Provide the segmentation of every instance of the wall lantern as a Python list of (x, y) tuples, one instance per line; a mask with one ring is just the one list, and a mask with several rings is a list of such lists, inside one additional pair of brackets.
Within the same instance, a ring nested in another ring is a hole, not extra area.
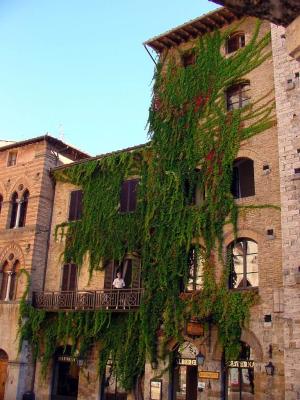
[(200, 351), (196, 357), (197, 365), (201, 366), (203, 365), (205, 360), (205, 357)]
[(273, 376), (274, 374), (275, 367), (274, 366), (270, 360), (269, 363), (266, 365), (265, 366), (266, 374), (269, 376)]

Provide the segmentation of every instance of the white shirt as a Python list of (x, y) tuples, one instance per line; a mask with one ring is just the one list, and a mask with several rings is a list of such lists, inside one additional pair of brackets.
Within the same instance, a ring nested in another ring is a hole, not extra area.
[(123, 279), (124, 278), (115, 278), (113, 282), (113, 287), (118, 288), (116, 289), (120, 289), (124, 287), (125, 287), (125, 283)]

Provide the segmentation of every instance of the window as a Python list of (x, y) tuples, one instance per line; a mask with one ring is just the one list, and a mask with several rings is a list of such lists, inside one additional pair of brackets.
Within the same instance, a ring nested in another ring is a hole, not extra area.
[(191, 65), (195, 64), (196, 59), (195, 57), (195, 53), (193, 52), (187, 52), (183, 54), (181, 58), (182, 58), (182, 63), (185, 68)]
[(139, 179), (132, 179), (122, 182), (120, 198), (120, 212), (132, 212), (136, 210), (137, 202), (137, 188), (139, 181)]
[(0, 298), (0, 300), (5, 301), (10, 301), (14, 300), (16, 296), (17, 282), (17, 273), (20, 269), (20, 264), (18, 260), (14, 260), (14, 255), (10, 255), (9, 258), (12, 259), (12, 263), (8, 260), (5, 261), (2, 267), (1, 275)]
[(249, 239), (242, 238), (228, 246), (229, 281), (229, 289), (246, 289), (252, 287), (258, 287), (258, 265), (257, 258), (258, 254), (257, 243)]
[(234, 33), (236, 34), (232, 34), (228, 39), (226, 45), (226, 50), (227, 54), (228, 54), (232, 53), (245, 46), (245, 37), (244, 33)]
[(3, 203), (3, 197), (0, 193), (0, 214), (1, 216), (1, 211)]
[(116, 277), (118, 272), (122, 273), (121, 274), (121, 278), (123, 278), (125, 283), (125, 289), (131, 288), (136, 289), (141, 287), (141, 261), (139, 257), (127, 256), (121, 263), (116, 261), (108, 261), (105, 266), (104, 289), (113, 289), (113, 282)]
[(10, 215), (10, 223), (9, 227), (11, 228), (15, 228), (16, 226), (16, 222), (18, 206), (19, 202), (18, 200), (18, 196), (17, 192), (14, 192), (11, 198), (10, 207), (11, 208)]
[(8, 155), (7, 165), (8, 167), (16, 165), (17, 155), (17, 151), (10, 151)]
[(70, 264), (65, 264), (63, 267), (62, 274), (61, 291), (75, 291), (77, 286), (77, 269), (78, 269), (76, 264), (68, 263)]
[(250, 99), (249, 94), (249, 87), (250, 87), (249, 83), (243, 82), (245, 83), (240, 83), (232, 86), (230, 87), (226, 90), (227, 110), (230, 111), (242, 108), (248, 104), (249, 104)]
[(202, 204), (205, 198), (205, 190), (206, 189), (202, 188), (203, 184), (201, 181), (201, 172), (199, 169), (195, 169), (192, 174), (188, 177), (184, 179), (183, 184), (183, 189), (186, 205), (198, 205)]
[(73, 221), (80, 220), (82, 216), (83, 200), (83, 194), (82, 190), (71, 191), (70, 199), (69, 216), (69, 221)]
[(255, 195), (254, 169), (254, 164), (253, 160), (246, 158), (242, 158), (234, 161), (233, 167), (233, 171), (231, 191), (234, 198), (241, 198)]
[(203, 286), (204, 260), (203, 254), (204, 248), (196, 246), (192, 246), (189, 253), (188, 258), (188, 265), (189, 271), (188, 282), (186, 288), (187, 291), (201, 290)]
[(10, 228), (15, 228), (24, 227), (26, 223), (26, 218), (28, 205), (29, 195), (29, 191), (25, 190), (20, 200), (17, 198), (19, 197), (17, 192), (14, 192), (11, 198), (10, 224), (9, 225)]

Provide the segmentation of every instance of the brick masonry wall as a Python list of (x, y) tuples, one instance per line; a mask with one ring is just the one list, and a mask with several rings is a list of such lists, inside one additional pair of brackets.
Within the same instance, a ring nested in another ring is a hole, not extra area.
[[(284, 290), (284, 353), (285, 375), (285, 400), (300, 399), (300, 287), (298, 283), (299, 272), (300, 236), (300, 216), (299, 212), (300, 182), (294, 168), (300, 168), (300, 137), (299, 132), (300, 110), (300, 90), (299, 79), (294, 75), (300, 72), (300, 63), (288, 56), (285, 38), (285, 29), (272, 24), (272, 37), (276, 102), (276, 109), (278, 125), (278, 133), (281, 203), (282, 211), (281, 215), (282, 231), (283, 284)], [(289, 85), (288, 80), (293, 80)]]

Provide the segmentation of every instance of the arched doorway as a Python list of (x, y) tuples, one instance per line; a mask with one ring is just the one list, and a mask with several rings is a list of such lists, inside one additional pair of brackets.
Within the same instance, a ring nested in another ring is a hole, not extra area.
[(0, 400), (4, 400), (5, 390), (6, 381), (7, 377), (8, 357), (8, 356), (4, 350), (0, 349)]
[(185, 342), (177, 348), (173, 354), (173, 370), (172, 379), (173, 381), (172, 400), (197, 400), (198, 392), (198, 368), (196, 358), (198, 351), (197, 347), (190, 342)]
[(254, 371), (254, 356), (251, 347), (244, 342), (241, 342), (241, 350), (238, 359), (227, 362), (226, 367), (226, 373), (225, 386), (226, 399), (231, 400), (251, 400), (255, 398)]
[(77, 359), (71, 355), (71, 346), (67, 345), (69, 346), (63, 347), (59, 347), (56, 351), (54, 359), (53, 380), (52, 387), (51, 400), (76, 400), (78, 395), (79, 368)]

